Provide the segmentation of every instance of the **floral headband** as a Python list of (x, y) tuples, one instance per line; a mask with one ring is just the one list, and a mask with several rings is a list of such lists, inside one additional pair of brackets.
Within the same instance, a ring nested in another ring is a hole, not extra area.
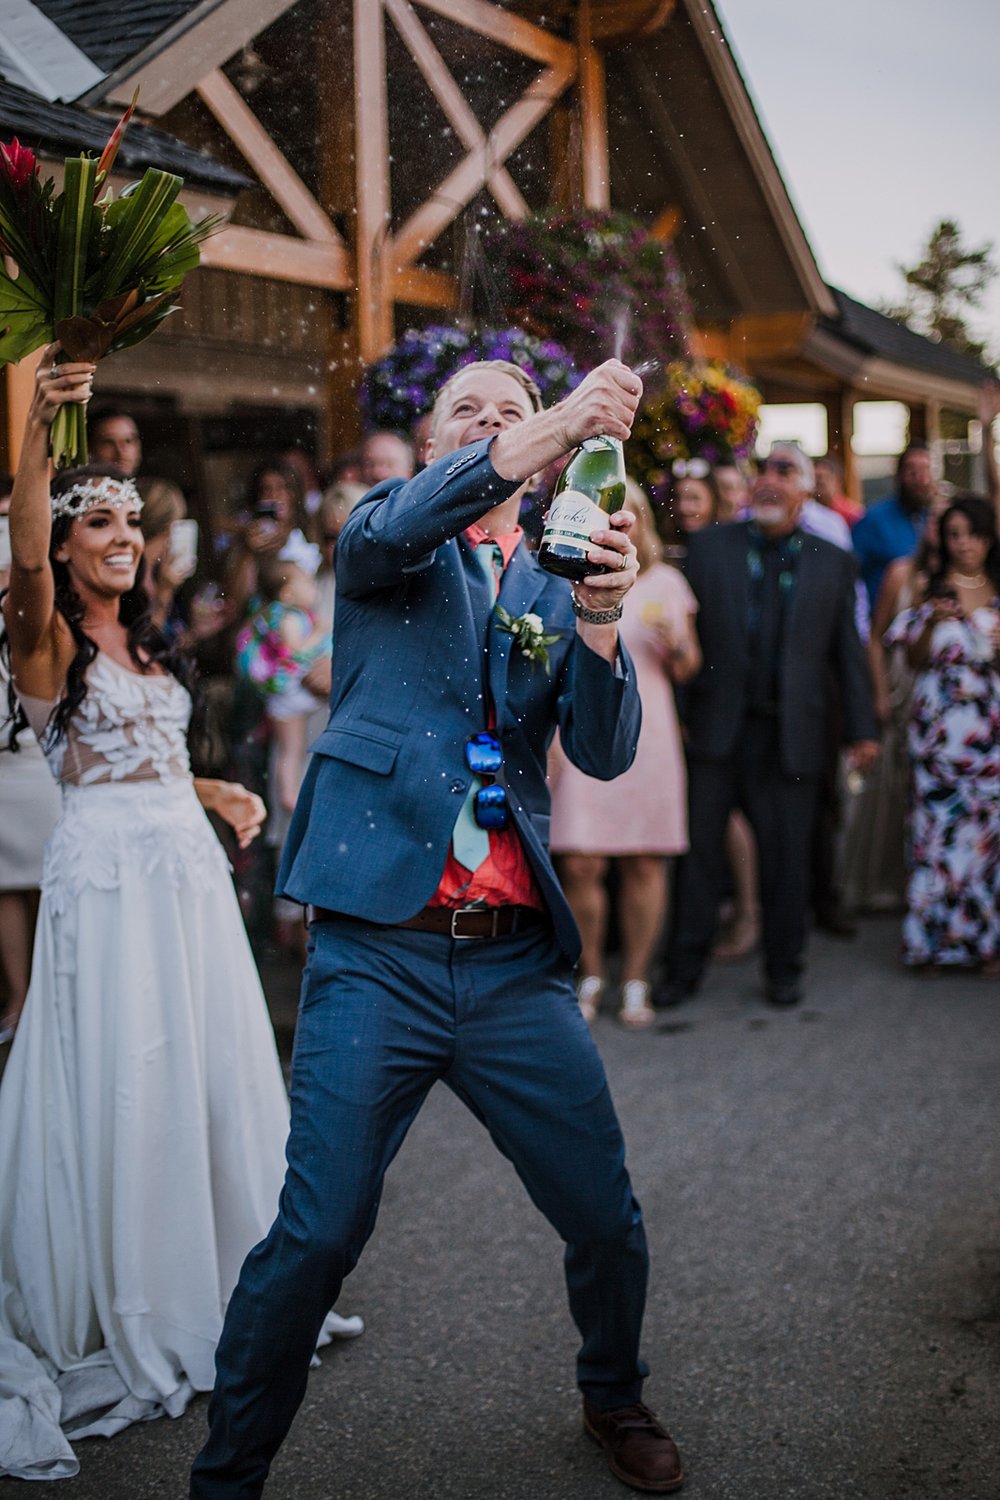
[(68, 516), (74, 519), (95, 508), (105, 506), (116, 510), (125, 508), (137, 512), (142, 510), (143, 502), (135, 485), (131, 479), (117, 479), (111, 476), (104, 476), (97, 478), (80, 480), (65, 491), (52, 497), (51, 505), (53, 520)]

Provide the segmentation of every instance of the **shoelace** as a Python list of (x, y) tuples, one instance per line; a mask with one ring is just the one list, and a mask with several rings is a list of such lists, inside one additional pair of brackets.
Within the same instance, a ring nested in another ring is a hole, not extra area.
[(603, 1414), (605, 1419), (611, 1422), (616, 1430), (651, 1430), (662, 1436), (666, 1435), (652, 1412), (642, 1404)]

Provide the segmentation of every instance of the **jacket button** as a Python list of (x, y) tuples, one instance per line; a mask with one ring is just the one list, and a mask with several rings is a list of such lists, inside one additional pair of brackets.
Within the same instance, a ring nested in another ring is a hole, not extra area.
[(461, 793), (465, 791), (467, 785), (465, 781), (455, 778), (450, 782), (450, 791), (455, 794)]

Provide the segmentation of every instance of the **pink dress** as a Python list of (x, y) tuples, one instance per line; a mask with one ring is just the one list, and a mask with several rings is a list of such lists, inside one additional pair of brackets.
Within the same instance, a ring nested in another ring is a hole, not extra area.
[(574, 767), (556, 745), (549, 767), (552, 786), (551, 848), (555, 853), (630, 854), (677, 854), (687, 851), (686, 771), (672, 687), (667, 675), (665, 651), (650, 622), (659, 618), (679, 633), (697, 609), (696, 599), (680, 571), (658, 562), (642, 572), (626, 598), (620, 632), (634, 663), (642, 705), (642, 723), (635, 760), (628, 771), (609, 783), (590, 778)]

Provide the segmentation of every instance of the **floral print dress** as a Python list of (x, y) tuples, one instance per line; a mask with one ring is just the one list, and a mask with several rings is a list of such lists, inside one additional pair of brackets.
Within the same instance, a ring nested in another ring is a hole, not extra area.
[[(975, 966), (1000, 959), (1000, 673), (992, 638), (1000, 612), (1000, 599), (965, 618), (940, 622), (932, 632), (928, 665), (916, 675), (907, 737), (911, 766), (907, 910), (903, 927), (903, 962), (914, 965)], [(917, 640), (926, 625), (932, 606), (925, 604), (898, 615), (884, 638), (887, 645)]]

